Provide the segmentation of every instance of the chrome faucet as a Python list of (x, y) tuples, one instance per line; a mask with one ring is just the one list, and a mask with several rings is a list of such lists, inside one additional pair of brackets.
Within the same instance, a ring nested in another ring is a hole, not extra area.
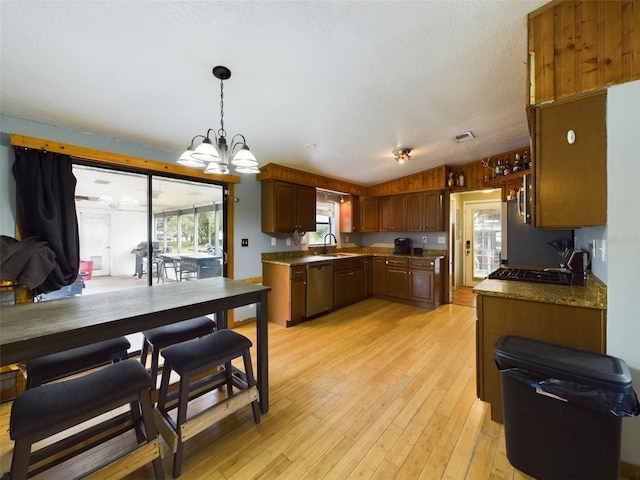
[(332, 237), (336, 245), (338, 243), (336, 238), (334, 234), (330, 233), (329, 233), (325, 235), (323, 243), (323, 252), (325, 255), (328, 251), (328, 247), (326, 243), (327, 239), (327, 237)]

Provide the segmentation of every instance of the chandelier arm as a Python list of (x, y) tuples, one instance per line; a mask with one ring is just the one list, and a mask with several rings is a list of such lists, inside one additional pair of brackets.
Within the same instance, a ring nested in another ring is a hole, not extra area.
[[(229, 150), (230, 153), (233, 153), (238, 145), (242, 145), (246, 146), (246, 138), (241, 134), (237, 134), (232, 137), (230, 144), (231, 144), (231, 148)], [(241, 137), (243, 141), (235, 141), (236, 137)]]

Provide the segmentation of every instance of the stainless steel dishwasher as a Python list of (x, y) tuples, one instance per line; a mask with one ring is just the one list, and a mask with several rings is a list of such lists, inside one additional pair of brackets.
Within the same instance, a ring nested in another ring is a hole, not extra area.
[(307, 285), (306, 308), (306, 316), (309, 317), (329, 310), (333, 308), (333, 266), (332, 262), (314, 262), (307, 265)]

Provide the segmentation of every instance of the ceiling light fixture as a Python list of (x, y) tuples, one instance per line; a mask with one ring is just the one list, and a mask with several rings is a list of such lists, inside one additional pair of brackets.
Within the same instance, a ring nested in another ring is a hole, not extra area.
[[(229, 150), (226, 138), (226, 132), (224, 128), (224, 91), (223, 81), (230, 78), (231, 72), (226, 66), (215, 66), (213, 70), (213, 75), (220, 80), (220, 128), (217, 133), (212, 128), (208, 129), (206, 135), (195, 135), (190, 144), (176, 162), (182, 165), (195, 168), (204, 168), (204, 173), (213, 174), (229, 174), (229, 156), (233, 157), (230, 163), (235, 167), (235, 171), (239, 173), (260, 173), (256, 159), (249, 149), (245, 137), (241, 134), (237, 134), (231, 138), (231, 146)], [(194, 149), (194, 143), (198, 139), (202, 139), (201, 143)], [(212, 141), (211, 137), (215, 140), (215, 145)]]
[(394, 154), (395, 158), (398, 163), (402, 164), (411, 159), (410, 155), (411, 149), (412, 148), (403, 147), (399, 147), (395, 149), (391, 152)]

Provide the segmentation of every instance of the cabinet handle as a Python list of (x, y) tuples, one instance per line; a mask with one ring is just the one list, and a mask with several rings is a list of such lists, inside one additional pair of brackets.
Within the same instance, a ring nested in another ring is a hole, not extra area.
[(433, 266), (436, 264), (433, 262), (431, 262), (430, 265)]

